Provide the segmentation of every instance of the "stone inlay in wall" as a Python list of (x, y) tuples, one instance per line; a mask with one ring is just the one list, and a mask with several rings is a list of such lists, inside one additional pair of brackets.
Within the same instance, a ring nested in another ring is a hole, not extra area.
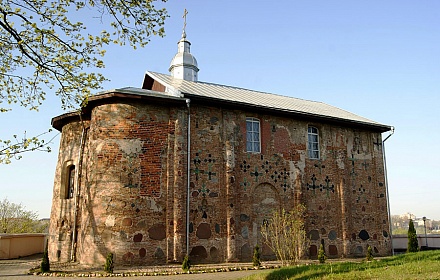
[(201, 223), (198, 227), (196, 232), (196, 236), (200, 239), (209, 239), (211, 236), (211, 232), (210, 225), (207, 223)]
[(216, 192), (210, 192), (209, 195), (209, 197), (217, 197), (220, 195)]
[(129, 252), (125, 253), (122, 257), (122, 259), (126, 262), (132, 262), (134, 258), (134, 254), (132, 252)]
[(242, 227), (241, 234), (244, 239), (248, 239), (249, 235), (249, 230), (247, 226), (243, 226), (245, 227)]
[(208, 255), (206, 250), (204, 246), (196, 246), (192, 248), (190, 254), (189, 253), (190, 259), (197, 261), (197, 260), (201, 260), (206, 259)]
[(144, 236), (140, 233), (139, 233), (135, 235), (134, 234), (133, 241), (136, 242), (141, 242), (143, 237)]
[(252, 253), (250, 245), (247, 243), (245, 243), (245, 244), (241, 246), (241, 256), (242, 260), (250, 260), (252, 255)]
[(162, 240), (166, 238), (166, 229), (165, 225), (161, 224), (154, 224), (148, 231), (149, 235), (149, 239), (150, 238), (154, 240)]
[(250, 217), (248, 215), (244, 214), (240, 214), (240, 221), (244, 222), (249, 221)]
[(141, 248), (139, 251), (139, 255), (142, 259), (143, 258), (146, 256), (146, 249), (145, 248)]
[(166, 257), (163, 251), (160, 247), (157, 247), (154, 254), (154, 258), (159, 259), (164, 259)]
[(309, 256), (312, 257), (313, 257), (317, 256), (317, 250), (318, 252), (317, 247), (316, 245), (311, 245), (309, 248)]
[(216, 261), (218, 261), (220, 256), (219, 255), (219, 250), (215, 247), (211, 247), (210, 250), (210, 256), (211, 260)]
[(365, 230), (361, 230), (359, 233), (359, 238), (360, 238), (365, 241), (366, 239), (367, 241), (370, 237), (367, 231)]
[(133, 223), (131, 218), (124, 218), (122, 221), (122, 226), (132, 226), (132, 222)]
[(337, 256), (338, 254), (338, 250), (336, 245), (329, 245), (329, 255), (332, 256)]
[(331, 230), (328, 235), (328, 238), (331, 240), (336, 240), (337, 236), (337, 234), (335, 230)]
[(320, 237), (319, 232), (318, 230), (311, 230), (308, 235), (308, 237), (312, 240), (319, 240)]

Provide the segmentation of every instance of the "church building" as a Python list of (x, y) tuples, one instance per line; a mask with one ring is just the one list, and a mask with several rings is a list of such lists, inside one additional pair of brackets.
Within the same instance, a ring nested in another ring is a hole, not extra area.
[(114, 253), (116, 265), (147, 265), (180, 262), (187, 254), (193, 262), (207, 263), (251, 261), (254, 246), (260, 245), (263, 259), (273, 258), (273, 253), (263, 244), (260, 229), (274, 211), (289, 210), (302, 203), (306, 209), (304, 221), (309, 243), (305, 257), (316, 258), (319, 245), (323, 244), (328, 258), (363, 257), (370, 245), (375, 256), (391, 255), (390, 225), (382, 133), (390, 131), (390, 127), (327, 104), (235, 87), (198, 81), (198, 65), (184, 31), (178, 45), (178, 51), (171, 63), (168, 75), (147, 71), (141, 88), (130, 87), (105, 91), (92, 96), (80, 113), (65, 113), (52, 119), (52, 126), (62, 133), (54, 183), (49, 238), (49, 256), (52, 261), (78, 261), (85, 264), (103, 264), (108, 253)]

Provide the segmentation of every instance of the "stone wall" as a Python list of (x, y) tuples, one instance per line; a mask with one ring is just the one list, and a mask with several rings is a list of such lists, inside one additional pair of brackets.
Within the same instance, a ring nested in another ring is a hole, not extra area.
[[(82, 126), (74, 121), (63, 127), (59, 159), (55, 179), (50, 231), (50, 253), (53, 259), (65, 261), (73, 250), (78, 260), (83, 263), (104, 263), (107, 253), (114, 252), (117, 264), (152, 264), (181, 261), (186, 253), (195, 262), (247, 261), (251, 259), (253, 247), (258, 243), (263, 249), (263, 258), (273, 258), (273, 253), (261, 243), (260, 227), (274, 210), (289, 209), (302, 202), (307, 208), (306, 227), (311, 243), (308, 253), (314, 258), (320, 243), (324, 244), (328, 256), (335, 257), (364, 255), (366, 246), (371, 245), (377, 255), (390, 254), (386, 197), (380, 133), (259, 113), (208, 106), (195, 103), (191, 103), (191, 151), (189, 155), (190, 178), (189, 233), (189, 252), (186, 251), (187, 137), (188, 110), (186, 106), (121, 102), (95, 106), (91, 112), (84, 147), (78, 201), (76, 246), (72, 246), (74, 215), (73, 199), (63, 199), (63, 172), (70, 161), (78, 165)], [(246, 116), (261, 120), (261, 153), (246, 153)], [(307, 129), (310, 124), (319, 130), (321, 156), (319, 160), (308, 159), (306, 150), (307, 142)]]
[[(74, 206), (75, 198), (66, 199), (68, 175), (69, 166), (73, 165), (77, 165), (78, 161), (82, 131), (82, 127), (80, 123), (76, 122), (72, 122), (65, 125), (62, 130), (62, 136), (60, 140), (60, 149), (58, 157), (57, 167), (55, 173), (52, 204), (49, 231), (49, 256), (51, 260), (58, 261), (66, 261), (70, 260), (72, 249), (72, 241), (73, 235), (75, 210)], [(87, 120), (83, 125), (88, 126)]]

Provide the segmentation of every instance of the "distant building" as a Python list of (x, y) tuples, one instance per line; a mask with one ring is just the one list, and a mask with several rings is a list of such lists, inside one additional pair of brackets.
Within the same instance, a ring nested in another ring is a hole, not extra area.
[(300, 202), (308, 208), (305, 223), (310, 241), (308, 256), (316, 257), (319, 245), (323, 243), (328, 257), (364, 256), (368, 245), (374, 248), (374, 255), (389, 255), (391, 251), (382, 143), (381, 133), (389, 131), (390, 127), (326, 104), (234, 87), (198, 81), (198, 66), (184, 32), (178, 44), (178, 51), (170, 66), (171, 76), (147, 71), (141, 88), (127, 88), (105, 91), (91, 97), (80, 115), (70, 112), (53, 118), (51, 125), (62, 133), (54, 186), (49, 240), (51, 260), (66, 261), (73, 257), (82, 263), (102, 264), (109, 252), (114, 253), (118, 264), (150, 264), (181, 261), (187, 253), (194, 262), (214, 262), (245, 261), (251, 260), (253, 247), (258, 244), (263, 248), (263, 258), (273, 258), (273, 252), (262, 243), (260, 228), (273, 212), (283, 208), (289, 210)]

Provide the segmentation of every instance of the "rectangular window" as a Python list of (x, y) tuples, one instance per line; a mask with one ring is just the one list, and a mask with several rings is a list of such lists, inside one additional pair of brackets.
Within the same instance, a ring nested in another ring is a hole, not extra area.
[(247, 152), (260, 153), (261, 149), (260, 140), (260, 120), (256, 118), (246, 118), (246, 146)]
[(308, 155), (310, 159), (319, 159), (319, 138), (318, 129), (314, 127), (308, 127)]

